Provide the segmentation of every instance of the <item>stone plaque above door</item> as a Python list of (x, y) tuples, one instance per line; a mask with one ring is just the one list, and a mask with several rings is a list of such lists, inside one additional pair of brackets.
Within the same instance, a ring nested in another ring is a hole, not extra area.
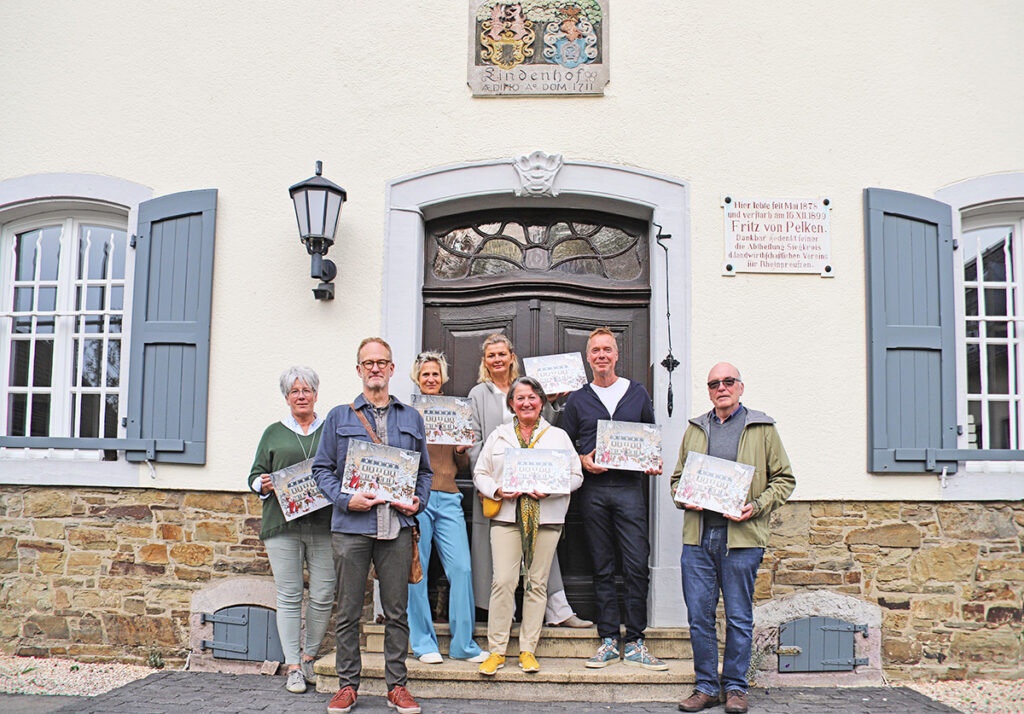
[(499, 0), (469, 0), (470, 17), (468, 83), (475, 96), (503, 96), (602, 95), (609, 79), (608, 44), (608, 0), (521, 0), (514, 2)]

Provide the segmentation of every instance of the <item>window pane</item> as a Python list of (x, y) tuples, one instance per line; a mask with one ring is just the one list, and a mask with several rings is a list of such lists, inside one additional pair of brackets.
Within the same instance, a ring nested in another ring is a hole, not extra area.
[(50, 395), (46, 394), (33, 394), (32, 399), (31, 430), (30, 436), (45, 436), (49, 435), (50, 402)]
[(989, 433), (989, 448), (996, 449), (1010, 449), (1009, 415), (1009, 405), (1005, 402), (989, 402), (989, 421), (988, 425)]
[(118, 434), (118, 399), (117, 395), (107, 395), (105, 399), (104, 433), (104, 437), (111, 438), (116, 438)]
[(82, 367), (81, 386), (92, 387), (96, 387), (101, 386), (102, 360), (102, 340), (92, 339), (84, 340), (84, 346), (82, 360)]
[(126, 235), (126, 231), (99, 226), (81, 225), (79, 237), (79, 278), (98, 279), (105, 279), (109, 270), (113, 279), (123, 279)]
[(979, 336), (979, 322), (975, 320), (967, 320), (966, 325), (966, 337), (971, 338), (975, 338)]
[(9, 394), (8, 399), (7, 430), (7, 435), (12, 436), (26, 436), (26, 431), (25, 427), (27, 415), (27, 395), (23, 394)]
[(39, 263), (39, 279), (44, 280), (56, 280), (59, 264), (61, 226), (52, 226), (23, 233), (17, 235), (15, 251), (16, 255), (15, 279), (28, 281), (35, 280), (36, 263)]
[(975, 280), (975, 269), (979, 257), (983, 265), (982, 280), (997, 281), (1005, 280), (1005, 255), (1004, 251), (1006, 244), (1012, 240), (1012, 229), (1008, 226), (994, 226), (981, 229), (968, 231), (962, 235), (962, 247), (965, 270), (965, 280)]
[(39, 292), (37, 310), (42, 311), (56, 311), (57, 287), (40, 287)]
[(33, 368), (33, 386), (40, 387), (50, 387), (52, 383), (52, 375), (54, 343), (52, 340), (35, 340), (35, 356)]
[(640, 277), (642, 269), (641, 263), (635, 251), (628, 251), (620, 256), (605, 260), (605, 267), (609, 278), (624, 280), (632, 280)]
[[(14, 289), (13, 309), (17, 312), (32, 312), (34, 309), (34, 289), (30, 287), (20, 287)], [(29, 334), (32, 330), (32, 317), (18, 317), (13, 319), (12, 323), (14, 333)]]
[(30, 363), (31, 342), (27, 340), (16, 340), (12, 342), (12, 350), (10, 370), (8, 384), (11, 386), (28, 386), (28, 378)]
[(120, 333), (122, 330), (122, 317), (117, 315), (113, 315), (115, 316), (110, 316), (109, 321), (108, 332), (113, 333)]
[(81, 394), (81, 401), (79, 431), (79, 435), (84, 438), (93, 438), (99, 436), (101, 397), (97, 394)]
[(42, 317), (35, 318), (35, 333), (53, 334), (55, 322), (53, 316), (48, 316)]
[(1006, 267), (1004, 247), (1006, 243), (998, 242), (985, 251), (982, 256), (982, 267), (983, 280), (991, 282), (998, 282), (1005, 281), (1006, 277)]
[(980, 401), (969, 401), (968, 406), (968, 423), (967, 428), (969, 448), (982, 448), (983, 440), (981, 415), (982, 411), (982, 407)]
[(121, 343), (120, 340), (109, 340), (107, 348), (107, 367), (106, 386), (111, 387), (117, 387), (119, 383), (120, 347)]
[(967, 386), (969, 394), (981, 394), (980, 364), (980, 346), (976, 344), (966, 344), (967, 376)]
[(988, 362), (987, 368), (988, 388), (988, 394), (1009, 394), (1007, 345), (990, 345), (986, 347)]
[(114, 310), (123, 310), (124, 306), (124, 287), (115, 286), (110, 288), (109, 295), (109, 309)]
[(967, 288), (965, 291), (965, 314), (971, 316), (975, 316), (979, 315), (978, 308), (978, 290), (975, 288)]

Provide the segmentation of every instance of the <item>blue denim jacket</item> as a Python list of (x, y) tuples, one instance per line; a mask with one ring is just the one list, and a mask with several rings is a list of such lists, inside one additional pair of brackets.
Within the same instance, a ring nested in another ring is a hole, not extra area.
[[(334, 503), (331, 527), (332, 532), (371, 535), (376, 534), (376, 506), (365, 512), (349, 511), (348, 504), (351, 495), (340, 491), (340, 474), (343, 470), (350, 438), (372, 441), (363, 424), (348, 405), (339, 405), (330, 411), (324, 423), (319, 446), (313, 464), (313, 476), (328, 500)], [(426, 447), (424, 424), (420, 415), (415, 409), (393, 398), (387, 417), (387, 430), (389, 446), (421, 452), (415, 494), (419, 499), (419, 513), (425, 508), (429, 499), (432, 480), (432, 472)], [(361, 393), (352, 403), (366, 416), (368, 423), (374, 425), (369, 403)], [(405, 515), (396, 510), (402, 527), (413, 526), (416, 522), (415, 517)]]

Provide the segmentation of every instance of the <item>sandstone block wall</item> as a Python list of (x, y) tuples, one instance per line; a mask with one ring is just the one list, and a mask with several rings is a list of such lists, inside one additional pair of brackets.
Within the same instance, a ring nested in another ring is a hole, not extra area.
[(882, 607), (882, 663), (886, 675), (894, 679), (998, 677), (1020, 677), (1024, 672), (1022, 641), (1022, 597), (1024, 593), (1024, 504), (1001, 502), (944, 503), (856, 502), (789, 503), (772, 516), (772, 538), (757, 579), (755, 597), (759, 601), (794, 591), (824, 589), (868, 600)]
[[(261, 506), (256, 495), (236, 493), (0, 486), (0, 651), (10, 654), (74, 657), (83, 660), (142, 661), (155, 650), (171, 665), (180, 663), (189, 650), (189, 611), (192, 593), (215, 579), (238, 574), (270, 576), (269, 564), (258, 536)], [(1024, 596), (1024, 503), (805, 502), (788, 504), (772, 516), (772, 540), (757, 578), (756, 601), (798, 591), (828, 590), (867, 600), (883, 608), (882, 665), (889, 678), (1023, 677), (1022, 600)]]
[(115, 660), (141, 662), (153, 651), (158, 651), (169, 664), (181, 664), (189, 649), (189, 613), (192, 592), (214, 579), (239, 574), (270, 576), (270, 566), (259, 538), (261, 504), (254, 494), (165, 491), (134, 489), (0, 487), (0, 650), (8, 654), (69, 656), (85, 661)]

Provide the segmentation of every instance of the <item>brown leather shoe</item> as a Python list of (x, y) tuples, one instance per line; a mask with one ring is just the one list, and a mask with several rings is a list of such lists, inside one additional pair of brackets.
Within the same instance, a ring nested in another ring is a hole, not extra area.
[(743, 714), (748, 711), (748, 704), (746, 694), (737, 690), (727, 691), (725, 710), (728, 714)]
[(715, 706), (720, 703), (719, 697), (710, 695), (695, 689), (692, 694), (678, 705), (679, 710), (686, 712), (698, 712), (710, 707)]

